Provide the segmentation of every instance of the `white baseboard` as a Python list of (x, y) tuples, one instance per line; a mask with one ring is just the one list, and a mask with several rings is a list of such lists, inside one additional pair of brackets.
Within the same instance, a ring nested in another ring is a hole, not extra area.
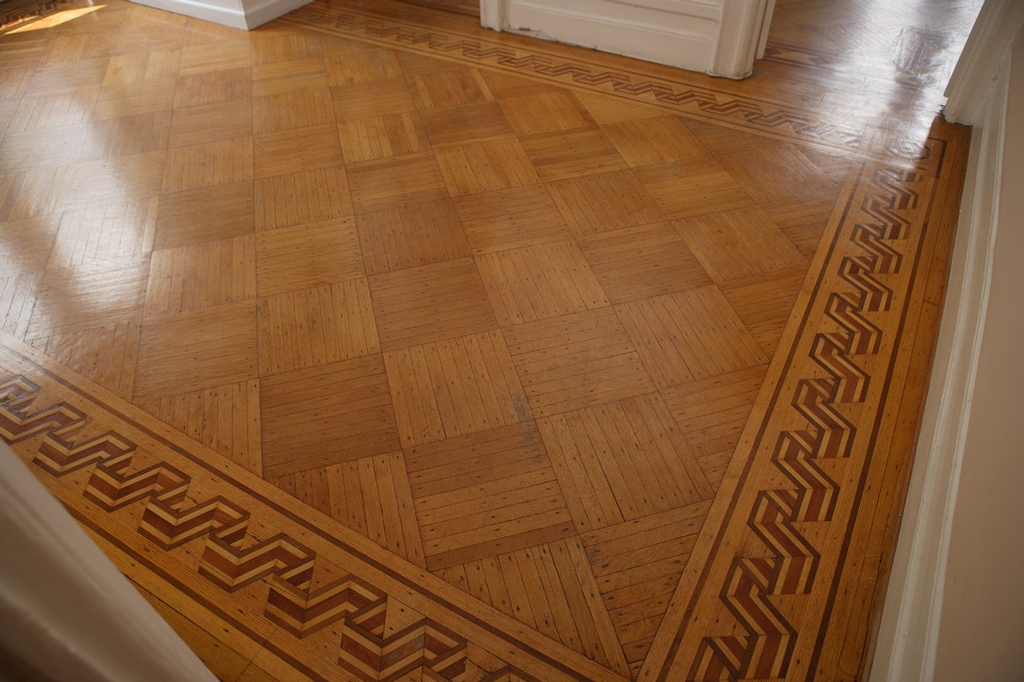
[(170, 12), (243, 30), (250, 30), (307, 4), (310, 0), (133, 0), (138, 4)]
[(711, 68), (717, 31), (717, 16), (673, 15), (654, 9), (632, 7), (628, 14), (620, 12), (621, 3), (612, 2), (596, 3), (590, 7), (577, 7), (570, 3), (532, 2), (528, 0), (510, 0), (505, 7), (505, 30), (628, 56), (698, 71), (707, 71)]
[[(1006, 26), (1006, 21), (987, 21), (997, 6), (1019, 15), (1017, 0), (987, 0), (949, 87), (950, 107), (946, 117), (974, 125), (970, 155), (949, 282), (918, 446), (869, 679), (873, 682), (930, 682), (934, 676), (951, 535), (990, 289), (1000, 197), (1012, 39), (1021, 25)], [(990, 33), (1006, 34), (1009, 27), (1010, 40), (997, 39)], [(982, 69), (973, 73), (968, 66)]]
[(762, 39), (765, 19), (774, 0), (480, 0), (481, 24), (486, 27), (595, 49), (686, 69), (733, 78), (743, 78), (751, 72), (754, 56)]
[(308, 4), (311, 0), (242, 0), (248, 30), (253, 29)]

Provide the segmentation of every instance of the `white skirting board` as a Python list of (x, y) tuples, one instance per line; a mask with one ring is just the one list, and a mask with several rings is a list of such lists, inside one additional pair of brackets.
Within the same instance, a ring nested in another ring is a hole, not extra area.
[(937, 346), (917, 451), (869, 678), (873, 682), (931, 682), (937, 674), (936, 665), (952, 531), (970, 421), (993, 272), (993, 260), (1000, 217), (1000, 189), (1019, 182), (1019, 178), (1003, 179), (1003, 156), (1007, 127), (1007, 104), (1011, 83), (1010, 61), (1013, 42), (1024, 23), (1024, 4), (1017, 0), (986, 0), (945, 93), (949, 99), (944, 114), (948, 121), (974, 125), (960, 218)]
[(489, 28), (582, 46), (718, 76), (741, 78), (751, 74), (754, 58), (762, 52), (775, 0), (480, 0), (481, 24)]
[(139, 4), (243, 30), (250, 30), (290, 12), (308, 3), (310, 0), (131, 0)]

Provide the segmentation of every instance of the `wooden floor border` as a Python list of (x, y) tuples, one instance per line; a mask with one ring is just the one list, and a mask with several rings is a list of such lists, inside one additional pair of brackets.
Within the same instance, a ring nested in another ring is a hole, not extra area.
[[(275, 23), (273, 30), (308, 30), (444, 59), (653, 107), (676, 115), (855, 159), (719, 490), (637, 677), (649, 681), (858, 679), (868, 661), (913, 456), (949, 264), (967, 155), (968, 133), (937, 120), (926, 140), (856, 122), (833, 123), (825, 115), (767, 99), (735, 95), (733, 86), (705, 87), (706, 77), (655, 67), (622, 68), (626, 61), (506, 35), (492, 40), (484, 31), (425, 28), (414, 22), (316, 0)], [(0, 331), (0, 434), (133, 582), (273, 674), (286, 679), (295, 671), (313, 680), (445, 680), (622, 681), (623, 676), (521, 623), (312, 508), (5, 332)], [(779, 46), (768, 58), (801, 68), (828, 69), (818, 53)]]
[[(813, 111), (769, 99), (740, 96), (729, 92), (727, 87), (716, 88), (698, 85), (692, 80), (713, 84), (716, 79), (690, 72), (638, 62), (635, 70), (621, 66), (632, 61), (617, 56), (615, 68), (603, 63), (599, 52), (591, 61), (581, 58), (581, 51), (506, 34), (492, 40), (485, 36), (490, 32), (479, 29), (471, 33), (440, 30), (363, 11), (334, 6), (322, 0), (316, 0), (281, 18), (283, 23), (394, 48), (460, 62), (656, 107), (689, 119), (705, 121), (775, 139), (814, 145), (823, 149), (875, 159), (898, 157), (912, 162), (922, 151), (920, 144), (908, 144), (904, 135), (880, 128), (836, 123)], [(672, 77), (652, 77), (651, 71), (673, 72)]]
[[(892, 539), (902, 500), (880, 500), (881, 480), (908, 473), (913, 455), (912, 438), (920, 419), (921, 393), (929, 367), (938, 315), (928, 287), (944, 282), (964, 169), (959, 155), (948, 153), (963, 140), (931, 137), (917, 167), (865, 163), (850, 177), (780, 346), (790, 350), (784, 361), (772, 364), (718, 496), (639, 678), (660, 680), (759, 679), (834, 679), (836, 662), (847, 647), (867, 647), (866, 641), (848, 641), (847, 626), (859, 581), (879, 569), (875, 541)], [(708, 602), (717, 597), (720, 602), (708, 626), (691, 619), (700, 603), (703, 623), (709, 623)]]
[[(864, 552), (879, 553), (878, 541), (891, 541), (898, 500), (879, 503), (880, 481), (910, 468), (907, 427), (916, 425), (921, 402), (906, 393), (921, 390), (934, 338), (936, 282), (941, 292), (962, 171), (964, 137), (956, 128), (939, 126), (917, 165), (864, 163), (850, 175), (780, 347), (790, 349), (784, 361), (772, 365), (729, 470), (640, 675), (640, 679), (816, 679), (850, 648), (847, 623), (860, 580), (880, 567), (864, 565)], [(315, 680), (364, 672), (372, 679), (394, 679), (383, 673), (420, 666), (453, 681), (470, 664), (490, 673), (548, 680), (614, 680), (619, 676), (527, 628), (291, 498), (282, 499), (272, 486), (5, 334), (0, 339), (0, 433), (82, 523), (116, 552), (120, 568), (143, 586), (149, 573), (178, 589), (182, 612), (207, 611), (245, 639)], [(401, 660), (388, 660), (387, 651), (402, 651)]]
[[(451, 680), (471, 662), (499, 676), (512, 673), (525, 680), (621, 680), (594, 662), (533, 632), (432, 575), (394, 557), (374, 543), (293, 498), (280, 495), (273, 486), (178, 433), (115, 396), (77, 376), (12, 337), (0, 331), (0, 434), (83, 526), (114, 550), (115, 563), (130, 578), (146, 588), (149, 574), (180, 592), (171, 605), (182, 613), (209, 612), (254, 646), (270, 650), (285, 664), (316, 680), (335, 680), (362, 671), (364, 679), (395, 679), (397, 673), (421, 666)], [(385, 629), (396, 617), (404, 626), (387, 636)]]

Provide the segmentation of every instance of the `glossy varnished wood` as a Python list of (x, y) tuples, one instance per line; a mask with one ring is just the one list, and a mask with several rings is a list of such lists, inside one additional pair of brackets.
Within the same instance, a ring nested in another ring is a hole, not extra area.
[(318, 1), (248, 34), (115, 0), (99, 8), (57, 2), (42, 19), (10, 14), (0, 44), (0, 431), (221, 679), (554, 680), (859, 679), (865, 668), (910, 464), (943, 291), (966, 151), (965, 132), (936, 121), (941, 87), (979, 3), (916, 2), (904, 5), (779, 0), (765, 58), (748, 81), (729, 81), (482, 29), (464, 0)]

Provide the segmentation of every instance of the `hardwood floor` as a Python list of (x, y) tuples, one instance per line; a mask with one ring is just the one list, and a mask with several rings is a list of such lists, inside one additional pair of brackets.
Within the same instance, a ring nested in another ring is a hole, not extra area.
[(70, 1), (0, 31), (0, 433), (222, 680), (855, 680), (865, 676), (905, 495), (957, 217), (970, 132), (937, 119), (943, 85), (981, 3), (778, 1), (769, 47), (751, 79), (731, 81), (478, 28), (464, 1), (318, 0), (249, 34), (114, 0), (93, 7)]

